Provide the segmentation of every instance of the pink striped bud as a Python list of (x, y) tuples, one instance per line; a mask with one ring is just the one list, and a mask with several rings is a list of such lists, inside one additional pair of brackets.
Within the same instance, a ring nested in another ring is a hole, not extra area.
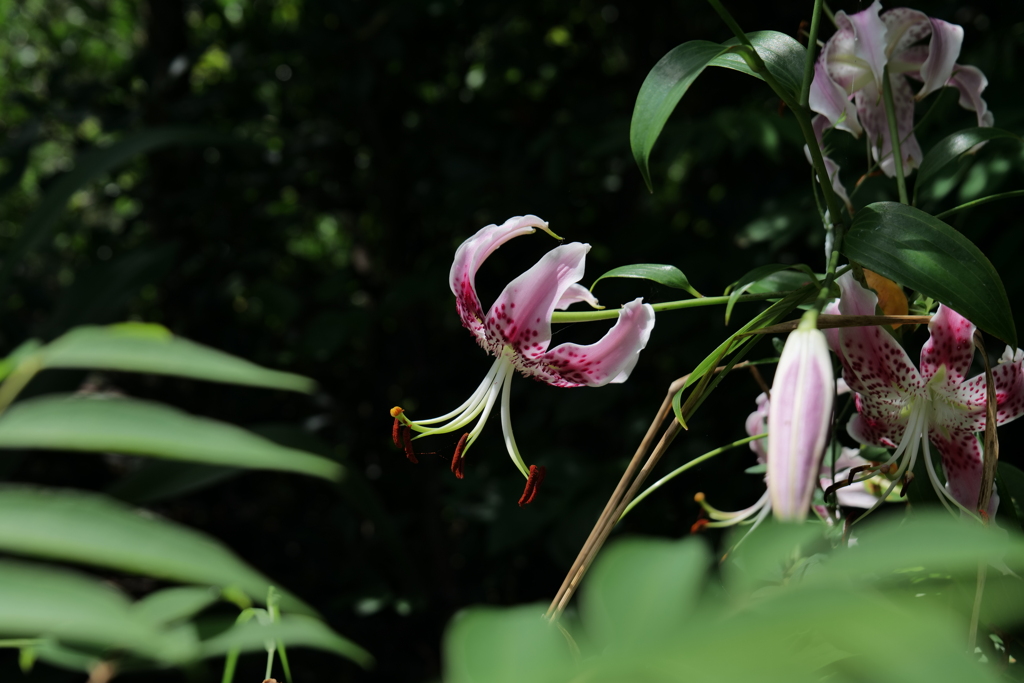
[(780, 359), (771, 390), (771, 409), (768, 416), (767, 481), (772, 506), (776, 519), (802, 521), (807, 515), (814, 487), (817, 483), (822, 456), (829, 439), (835, 388), (835, 382), (826, 337), (816, 326), (816, 317), (813, 313), (804, 317), (798, 329), (790, 334)]

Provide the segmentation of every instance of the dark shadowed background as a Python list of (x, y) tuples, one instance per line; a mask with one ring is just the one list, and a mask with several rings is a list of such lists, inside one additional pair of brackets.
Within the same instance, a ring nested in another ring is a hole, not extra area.
[[(728, 329), (718, 308), (663, 314), (628, 384), (568, 391), (525, 380), (513, 381), (511, 411), (526, 462), (547, 466), (548, 476), (534, 505), (518, 508), (523, 479), (508, 461), (496, 417), (470, 452), (461, 482), (447, 468), (458, 434), (418, 441), (428, 454), (414, 467), (391, 445), (389, 408), (401, 404), (415, 418), (433, 417), (460, 404), (484, 376), (490, 361), (460, 326), (446, 279), (455, 247), (481, 226), (527, 212), (542, 216), (563, 238), (591, 243), (586, 284), (612, 267), (639, 262), (675, 264), (703, 294), (716, 294), (754, 266), (776, 262), (822, 264), (823, 242), (797, 128), (768, 88), (747, 76), (721, 70), (705, 72), (676, 112), (653, 155), (654, 194), (648, 193), (629, 152), (628, 131), (634, 98), (649, 69), (672, 47), (691, 39), (724, 40), (731, 36), (708, 6), (696, 0), (675, 3), (307, 0), (8, 0), (0, 3), (0, 345), (5, 353), (29, 336), (51, 339), (74, 325), (131, 319), (163, 323), (176, 333), (272, 367), (307, 374), (321, 385), (313, 397), (161, 378), (56, 374), (39, 378), (28, 393), (92, 383), (256, 428), (272, 438), (329, 455), (348, 468), (340, 486), (276, 473), (181, 472), (178, 495), (145, 483), (136, 460), (50, 453), (2, 454), (0, 470), (7, 480), (107, 490), (218, 537), (257, 567), (320, 609), (332, 625), (378, 657), (376, 671), (309, 650), (290, 653), (297, 681), (427, 681), (440, 676), (439, 643), (445, 623), (462, 606), (550, 599), (673, 379), (689, 371), (758, 308), (742, 304)], [(961, 62), (980, 66), (991, 82), (985, 94), (998, 126), (1021, 133), (1024, 8), (1017, 3), (958, 3), (941, 0), (915, 6), (967, 30)], [(625, 521), (622, 531), (679, 537), (698, 519), (697, 490), (723, 510), (749, 505), (764, 488), (759, 476), (742, 473), (754, 460), (744, 448), (703, 466), (654, 495)], [(737, 373), (704, 405), (659, 472), (744, 435), (743, 425), (759, 390), (749, 374)], [(1022, 148), (1000, 141), (948, 174), (920, 204), (933, 212), (1022, 184)], [(1024, 287), (1019, 199), (959, 214), (952, 223), (989, 253), (1018, 312)], [(508, 244), (488, 260), (478, 280), (484, 304), (556, 243), (539, 233)], [(810, 3), (728, 3), (743, 28), (796, 34), (812, 9)], [(676, 299), (682, 293), (641, 281), (611, 280), (595, 290), (605, 305)], [(923, 147), (974, 121), (948, 91), (919, 132)], [(133, 135), (145, 146), (163, 134), (176, 142), (152, 147), (105, 171), (86, 152)], [(863, 170), (863, 142), (833, 136), (848, 188)], [(44, 225), (35, 213), (72, 172), (82, 176), (66, 208)], [(856, 192), (856, 205), (896, 197), (893, 183), (874, 176)], [(559, 329), (554, 341), (595, 341), (610, 324), (597, 322)], [(1003, 457), (1020, 462), (1021, 427), (1003, 432)], [(261, 681), (264, 658), (250, 655), (234, 680)], [(33, 680), (81, 680), (81, 676), (39, 666)], [(144, 593), (155, 584), (112, 575), (131, 592)], [(3, 659), (4, 680), (20, 678), (12, 654)], [(188, 673), (193, 680), (220, 680), (213, 667)], [(122, 680), (184, 680), (177, 672)], [(907, 340), (913, 357), (924, 336), (920, 331)], [(866, 5), (845, 1), (831, 8), (857, 11)], [(766, 342), (752, 356), (776, 354)]]

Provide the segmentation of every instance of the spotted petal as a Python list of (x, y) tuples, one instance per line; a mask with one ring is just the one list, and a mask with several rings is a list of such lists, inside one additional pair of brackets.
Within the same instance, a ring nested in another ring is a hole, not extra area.
[[(1024, 352), (1018, 349), (1015, 354), (1008, 346), (1003, 357), (998, 365), (992, 369), (996, 390), (997, 426), (1024, 416), (1024, 356)], [(956, 389), (951, 401), (957, 408), (951, 417), (957, 421), (952, 426), (963, 430), (978, 431), (984, 429), (986, 422), (986, 399), (987, 393), (986, 376), (982, 374), (962, 384)]]
[(655, 315), (653, 308), (638, 298), (622, 307), (615, 325), (598, 341), (590, 345), (567, 343), (558, 346), (521, 368), (524, 372), (550, 384), (563, 387), (594, 386), (625, 382), (636, 364), (641, 350), (645, 347), (654, 325)]
[(517, 236), (533, 233), (537, 227), (549, 232), (548, 223), (533, 215), (511, 217), (500, 226), (492, 224), (484, 227), (460, 245), (456, 253), (450, 273), (450, 287), (456, 298), (457, 309), (464, 327), (470, 330), (482, 345), (485, 341), (485, 333), (483, 319), (483, 311), (475, 289), (475, 275), (486, 258), (504, 243)]
[(940, 305), (938, 310), (929, 323), (930, 338), (922, 348), (920, 367), (923, 380), (928, 383), (943, 364), (946, 369), (941, 389), (949, 393), (963, 383), (970, 368), (974, 354), (973, 338), (976, 328), (970, 321), (946, 306)]
[[(903, 400), (920, 393), (923, 384), (920, 375), (903, 348), (887, 333), (877, 326), (839, 328), (838, 334), (829, 335), (831, 342), (844, 367), (843, 376), (852, 391), (868, 396), (872, 401), (876, 397)], [(842, 315), (874, 315), (878, 297), (870, 290), (860, 285), (854, 278), (851, 271), (836, 280), (842, 292), (838, 309)]]
[[(955, 432), (946, 437), (933, 431), (930, 440), (940, 452), (948, 490), (959, 503), (969, 510), (977, 510), (983, 471), (983, 457), (978, 440), (972, 432)], [(999, 501), (998, 496), (994, 493), (988, 509), (989, 515), (994, 515)]]
[(551, 338), (551, 317), (556, 307), (570, 289), (584, 274), (586, 253), (590, 250), (590, 244), (573, 243), (557, 247), (546, 254), (533, 266), (508, 284), (488, 312), (484, 321), (484, 331), (489, 349), (497, 355), (504, 346), (511, 346), (525, 362), (540, 358), (548, 348)]
[[(873, 84), (869, 84), (855, 93), (855, 101), (860, 121), (867, 135), (874, 160), (879, 162), (879, 167), (889, 177), (895, 177), (895, 162), (892, 152), (892, 144), (884, 102), (880, 89)], [(911, 88), (905, 77), (898, 75), (890, 75), (897, 128), (900, 144), (904, 174), (919, 166), (924, 155), (913, 131), (913, 122), (915, 102)]]

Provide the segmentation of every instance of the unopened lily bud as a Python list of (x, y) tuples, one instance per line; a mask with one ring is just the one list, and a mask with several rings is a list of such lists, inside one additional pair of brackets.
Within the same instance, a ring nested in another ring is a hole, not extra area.
[(835, 388), (835, 382), (826, 337), (816, 326), (816, 314), (806, 315), (797, 330), (791, 333), (782, 352), (771, 390), (771, 410), (768, 417), (767, 480), (773, 512), (781, 520), (802, 521), (807, 515), (813, 491), (818, 479), (820, 464), (829, 436)]

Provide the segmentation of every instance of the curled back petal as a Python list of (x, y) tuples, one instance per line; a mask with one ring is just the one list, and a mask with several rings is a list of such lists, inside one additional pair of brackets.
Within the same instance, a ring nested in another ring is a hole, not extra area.
[(564, 387), (585, 386), (601, 386), (611, 383), (625, 382), (638, 360), (640, 351), (645, 347), (655, 323), (655, 312), (649, 304), (643, 304), (642, 299), (638, 298), (622, 307), (615, 324), (600, 340), (590, 345), (567, 343), (558, 346), (520, 368), (524, 373), (551, 384)]
[(888, 30), (885, 23), (879, 15), (881, 4), (879, 0), (875, 0), (869, 8), (851, 15), (847, 15), (843, 12), (837, 12), (835, 16), (837, 26), (841, 28), (851, 27), (855, 36), (854, 55), (867, 64), (874, 78), (875, 83), (880, 86), (882, 80), (883, 72), (888, 56), (886, 52)]
[(594, 308), (602, 308), (594, 295), (586, 288), (578, 284), (573, 284), (562, 295), (555, 305), (555, 309), (560, 310), (564, 310), (574, 303), (581, 302), (585, 302)]
[(460, 245), (456, 253), (450, 273), (450, 287), (456, 298), (457, 309), (463, 325), (475, 335), (481, 344), (484, 340), (483, 309), (479, 301), (475, 288), (475, 275), (485, 259), (505, 242), (517, 236), (533, 233), (537, 227), (549, 232), (548, 223), (533, 215), (511, 217), (500, 226), (492, 224), (484, 227)]
[[(1019, 350), (1014, 355), (1007, 346), (1007, 353), (1003, 360), (992, 369), (996, 390), (997, 425), (1001, 425), (1016, 419), (1024, 414), (1024, 360)], [(987, 391), (986, 376), (982, 374), (958, 386), (949, 401), (953, 407), (943, 423), (947, 428), (971, 431), (979, 431), (985, 428)]]
[[(824, 62), (825, 56), (824, 51), (816, 64), (808, 101), (810, 108), (826, 119), (830, 125), (850, 133), (857, 137), (861, 134), (862, 128), (857, 116), (857, 109), (850, 100), (849, 93), (838, 83), (831, 76)], [(815, 130), (821, 143), (819, 126)]]
[(590, 244), (572, 243), (557, 247), (546, 254), (533, 266), (506, 286), (486, 315), (483, 324), (488, 345), (496, 354), (506, 345), (512, 347), (521, 358), (528, 360), (541, 357), (547, 349), (551, 338), (551, 317), (556, 305), (570, 288), (583, 276), (586, 255), (590, 249)]
[(924, 84), (915, 96), (918, 101), (932, 92), (946, 85), (952, 75), (955, 64), (961, 49), (964, 34), (963, 27), (936, 19), (930, 18), (932, 32), (928, 47), (928, 55), (921, 67), (919, 72)]
[(847, 423), (847, 433), (860, 444), (894, 448), (898, 445), (907, 426), (909, 416), (903, 415), (903, 402), (864, 401), (862, 395), (858, 395), (857, 400), (858, 413), (854, 414)]
[(941, 387), (935, 387), (946, 392), (950, 392), (963, 383), (970, 368), (974, 355), (973, 339), (976, 328), (970, 321), (946, 306), (940, 305), (938, 310), (928, 325), (930, 337), (921, 349), (920, 366), (923, 381), (929, 382), (942, 365), (946, 366), (945, 377)]
[[(750, 436), (756, 436), (765, 433), (767, 429), (767, 419), (770, 409), (770, 402), (767, 395), (763, 392), (757, 396), (756, 401), (757, 409), (748, 416), (745, 422), (746, 433)], [(764, 439), (749, 442), (749, 447), (756, 455), (759, 463), (765, 463), (767, 459), (767, 453), (765, 448)]]
[(956, 88), (959, 92), (959, 103), (961, 107), (976, 112), (979, 127), (991, 127), (994, 122), (994, 116), (988, 109), (987, 104), (981, 95), (988, 83), (987, 79), (981, 71), (974, 66), (955, 65), (953, 75), (948, 84)]
[(929, 36), (933, 30), (929, 17), (922, 12), (908, 8), (903, 7), (891, 9), (881, 13), (880, 20), (886, 27), (886, 55), (890, 60), (899, 53)]

